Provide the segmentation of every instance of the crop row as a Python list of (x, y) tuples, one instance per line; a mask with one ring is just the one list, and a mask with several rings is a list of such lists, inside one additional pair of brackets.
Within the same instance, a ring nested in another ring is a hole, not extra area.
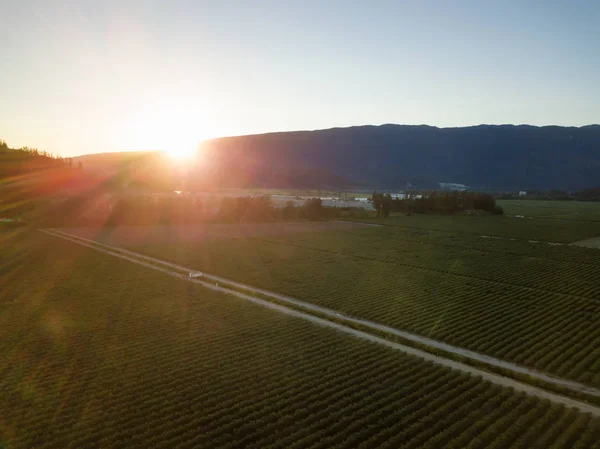
[[(577, 257), (573, 257), (569, 260), (560, 260), (537, 256), (534, 252), (527, 254), (516, 254), (492, 252), (478, 248), (468, 248), (437, 243), (429, 243), (425, 238), (423, 242), (400, 239), (395, 233), (367, 230), (367, 231), (296, 235), (290, 236), (273, 236), (257, 240), (269, 243), (277, 243), (359, 258), (430, 270), (462, 276), (471, 277), (569, 295), (600, 299), (600, 260), (594, 252), (597, 264), (579, 263)], [(572, 256), (580, 254), (579, 249), (583, 249), (583, 255), (595, 251), (578, 247)], [(540, 244), (528, 244), (536, 247)]]
[[(527, 239), (518, 239), (486, 235), (483, 230), (478, 234), (455, 233), (450, 231), (414, 229), (389, 226), (383, 227), (348, 230), (344, 232), (308, 233), (289, 236), (269, 235), (269, 240), (288, 241), (298, 243), (302, 242), (310, 246), (316, 244), (320, 245), (331, 243), (348, 245), (348, 247), (365, 246), (382, 249), (401, 248), (405, 245), (413, 244), (430, 245), (434, 247), (454, 249), (460, 248), (478, 251), (559, 261), (566, 261), (580, 265), (587, 265), (600, 266), (600, 260), (596, 251), (592, 249), (570, 245), (566, 243), (554, 244), (539, 240), (539, 236), (532, 235)], [(427, 247), (413, 245), (413, 248), (419, 248), (423, 252)], [(600, 227), (595, 235), (600, 235)]]
[(521, 447), (592, 448), (600, 438), (600, 420), (425, 361), (267, 310), (90, 250), (76, 253), (72, 244), (60, 242), (43, 248), (54, 257), (28, 257), (22, 261), (27, 270), (15, 268), (0, 295), (0, 440), (10, 448), (100, 447), (127, 448), (163, 447), (328, 448), (456, 448)]
[(137, 250), (159, 257), (169, 259), (203, 270), (292, 296), (342, 312), (427, 336), (592, 385), (600, 386), (600, 365), (598, 359), (600, 344), (600, 329), (596, 324), (600, 314), (600, 301), (507, 283), (493, 282), (479, 277), (459, 276), (441, 271), (407, 266), (301, 247), (249, 240), (224, 241), (184, 248), (150, 244)]
[(429, 215), (397, 215), (384, 219), (355, 219), (349, 218), (349, 220), (360, 221), (367, 221), (371, 223), (378, 223), (390, 228), (403, 229), (419, 232), (431, 231), (440, 233), (455, 234), (461, 234), (467, 236), (487, 235), (509, 239), (524, 240), (536, 240), (549, 242), (568, 243), (598, 236), (600, 232), (600, 222), (551, 220), (547, 219), (522, 219), (510, 217), (480, 217), (455, 215), (451, 216)]
[[(559, 261), (568, 261), (575, 264), (600, 266), (600, 262), (596, 251), (581, 247), (569, 245), (568, 243), (552, 244), (539, 240), (534, 236), (528, 240), (496, 237), (487, 235), (469, 235), (438, 231), (423, 231), (390, 227), (375, 229), (352, 231), (356, 235), (360, 235), (360, 240), (365, 240), (365, 234), (378, 234), (379, 238), (426, 244), (442, 247), (471, 249), (479, 251)], [(600, 235), (600, 228), (597, 233)]]

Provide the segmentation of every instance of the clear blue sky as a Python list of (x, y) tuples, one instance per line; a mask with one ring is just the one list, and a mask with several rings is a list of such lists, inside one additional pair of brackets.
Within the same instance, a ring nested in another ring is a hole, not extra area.
[(226, 135), (384, 123), (427, 124), (445, 127), (489, 123), (580, 125), (600, 122), (600, 1), (336, 1), (212, 1), (103, 1), (5, 0), (0, 2), (0, 137), (13, 146), (29, 145), (67, 156), (93, 152), (187, 146), (205, 138)]

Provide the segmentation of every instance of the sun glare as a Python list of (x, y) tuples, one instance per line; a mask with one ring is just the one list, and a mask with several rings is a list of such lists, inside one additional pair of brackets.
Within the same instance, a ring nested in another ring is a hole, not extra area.
[(173, 161), (180, 162), (190, 162), (198, 157), (199, 146), (201, 142), (207, 138), (206, 130), (210, 123), (204, 117), (202, 112), (189, 105), (184, 101), (158, 99), (145, 105), (130, 116), (128, 120), (122, 124), (121, 139), (127, 149), (146, 150), (160, 150)]
[(174, 147), (165, 149), (165, 153), (172, 159), (178, 161), (185, 161), (190, 160), (194, 158), (196, 154), (196, 148), (193, 146), (178, 146)]

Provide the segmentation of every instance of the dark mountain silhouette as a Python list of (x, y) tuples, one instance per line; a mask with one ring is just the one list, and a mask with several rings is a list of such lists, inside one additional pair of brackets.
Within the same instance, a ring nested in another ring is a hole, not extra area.
[[(235, 187), (321, 188), (365, 188), (398, 189), (413, 186), (423, 188), (437, 188), (440, 182), (464, 184), (477, 189), (509, 190), (524, 189), (561, 189), (576, 190), (597, 185), (600, 171), (600, 125), (577, 127), (510, 125), (484, 125), (460, 128), (445, 128), (388, 124), (380, 126), (364, 126), (310, 131), (284, 132), (213, 139), (203, 144), (201, 163), (187, 170), (189, 188), (201, 188), (206, 186)], [(113, 164), (123, 164), (122, 153), (78, 157), (87, 169), (99, 164), (98, 159), (113, 160)]]
[(402, 188), (409, 182), (424, 188), (439, 182), (461, 183), (477, 188), (506, 189), (578, 189), (597, 185), (600, 171), (600, 125), (582, 127), (487, 125), (459, 128), (440, 128), (427, 126), (383, 125), (331, 129), (315, 131), (287, 132), (216, 139), (206, 143), (206, 152), (209, 160), (222, 169), (229, 166), (242, 167), (263, 172), (267, 177), (271, 168), (316, 169), (343, 177), (353, 184), (389, 188)]
[(157, 151), (127, 151), (123, 152), (99, 153), (79, 156), (74, 157), (73, 160), (77, 162), (81, 162), (86, 171), (100, 174), (111, 175), (120, 171), (132, 165), (139, 165), (140, 161), (157, 154)]
[(318, 168), (283, 164), (277, 165), (274, 161), (238, 159), (224, 153), (222, 158), (216, 154), (210, 157), (203, 151), (198, 163), (192, 166), (182, 165), (171, 160), (160, 151), (136, 151), (93, 154), (78, 156), (72, 159), (78, 163), (81, 161), (84, 171), (111, 178), (112, 184), (118, 183), (123, 186), (153, 190), (184, 189), (208, 189), (216, 187), (308, 188), (350, 188), (357, 185), (342, 176), (338, 176), (329, 171)]
[(170, 191), (183, 188), (187, 180), (187, 170), (183, 170), (173, 164), (173, 161), (160, 151), (133, 151), (129, 152), (102, 153), (79, 156), (73, 158), (77, 163), (81, 163), (83, 170), (100, 178), (107, 188), (118, 189), (122, 188), (158, 191)]

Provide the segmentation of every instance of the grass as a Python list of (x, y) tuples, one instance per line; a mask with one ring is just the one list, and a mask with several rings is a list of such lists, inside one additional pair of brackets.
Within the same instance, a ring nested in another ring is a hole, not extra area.
[(146, 238), (134, 245), (121, 245), (141, 252), (292, 296), (348, 314), (413, 332), (598, 387), (600, 383), (600, 331), (595, 324), (600, 314), (600, 264), (596, 250), (572, 247), (554, 247), (543, 244), (520, 241), (495, 240), (457, 234), (402, 230), (386, 227), (334, 232), (262, 235), (250, 238), (208, 238), (193, 243), (186, 242), (183, 234), (173, 229), (173, 241), (154, 243), (151, 228), (145, 228)]
[(507, 214), (566, 220), (575, 221), (593, 221), (600, 222), (600, 202), (561, 201), (523, 200), (499, 200), (498, 203), (504, 210)]
[(472, 216), (459, 214), (442, 216), (438, 215), (419, 215), (393, 214), (386, 219), (374, 217), (355, 219), (355, 221), (360, 221), (407, 229), (431, 230), (455, 234), (474, 235), (483, 235), (522, 240), (532, 240), (563, 243), (569, 243), (593, 237), (600, 236), (600, 222), (574, 221), (576, 220), (561, 221), (538, 218), (529, 218), (523, 219), (506, 216)]
[(4, 245), (0, 268), (0, 438), (8, 448), (105, 447), (246, 447), (250, 448), (331, 447), (549, 447), (594, 447), (600, 436), (600, 420), (425, 362), (409, 356), (240, 301), (44, 234), (0, 235)]

